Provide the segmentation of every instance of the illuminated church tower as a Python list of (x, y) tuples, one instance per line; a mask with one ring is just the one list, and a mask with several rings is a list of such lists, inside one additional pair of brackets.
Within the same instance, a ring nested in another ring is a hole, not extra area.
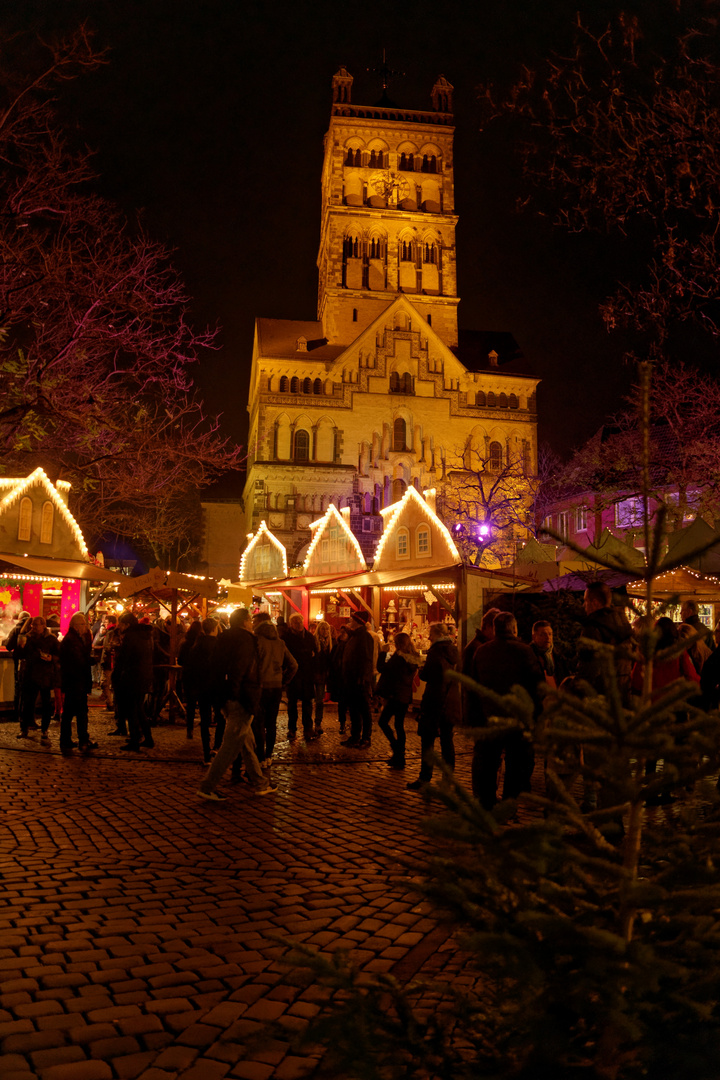
[(443, 486), (481, 463), (490, 478), (511, 464), (524, 476), (536, 471), (536, 386), (510, 333), (498, 332), (458, 333), (452, 107), (452, 85), (441, 75), (431, 89), (432, 108), (406, 111), (383, 97), (375, 107), (352, 103), (353, 78), (343, 67), (333, 76), (331, 116), (324, 149), (317, 319), (257, 318), (248, 404), (249, 424), (247, 478), (244, 494), (246, 533), (255, 533), (263, 521), (287, 549), (289, 566), (303, 561), (312, 539), (311, 526), (331, 503), (343, 510), (370, 564), (382, 531), (381, 511), (399, 499), (410, 485), (421, 491), (437, 488), (440, 511)]
[(322, 172), (322, 225), (318, 259), (319, 277), (318, 317), (329, 342), (349, 342), (371, 323), (399, 292), (412, 296), (414, 305), (450, 348), (457, 345), (457, 295), (454, 200), (452, 86), (442, 75), (432, 89), (433, 110), (404, 110), (388, 104), (374, 107), (351, 104), (352, 78), (343, 67), (333, 78), (333, 101)]

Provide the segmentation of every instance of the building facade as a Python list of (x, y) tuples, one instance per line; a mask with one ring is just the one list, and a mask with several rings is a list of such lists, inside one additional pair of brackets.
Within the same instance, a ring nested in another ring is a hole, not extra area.
[(312, 538), (310, 524), (332, 504), (349, 510), (349, 523), (370, 562), (383, 529), (380, 511), (399, 500), (407, 487), (438, 489), (441, 515), (443, 485), (472, 467), (495, 477), (510, 466), (532, 476), (537, 460), (535, 379), (527, 371), (510, 334), (459, 335), (455, 232), (452, 87), (443, 76), (433, 85), (431, 110), (404, 110), (385, 101), (376, 107), (352, 104), (352, 77), (342, 68), (333, 79), (333, 105), (324, 149), (317, 319), (304, 321), (257, 319), (248, 406), (250, 417), (247, 480), (244, 495), (246, 533), (255, 532), (262, 519), (286, 547), (290, 565), (302, 562)]

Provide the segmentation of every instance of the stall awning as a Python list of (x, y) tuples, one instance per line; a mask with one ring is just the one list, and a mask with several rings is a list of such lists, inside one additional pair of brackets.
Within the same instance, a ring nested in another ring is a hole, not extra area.
[(96, 582), (116, 583), (129, 580), (126, 576), (91, 564), (79, 561), (19, 555), (12, 553), (0, 553), (0, 577), (4, 568), (29, 574), (33, 574), (49, 578), (81, 580)]
[(145, 590), (149, 590), (156, 593), (160, 590), (179, 590), (210, 599), (214, 599), (218, 593), (218, 584), (215, 579), (184, 574), (172, 571), (166, 571), (157, 567), (150, 570), (147, 574), (134, 578), (122, 577), (118, 590), (118, 596), (125, 598)]
[[(268, 592), (292, 589), (310, 589), (314, 587), (333, 586), (337, 578), (327, 575), (305, 577), (301, 576), (255, 582), (234, 582), (233, 585), (250, 589), (256, 595), (262, 595)], [(343, 576), (343, 580), (351, 580), (359, 576), (364, 576), (363, 571), (358, 571), (356, 575)]]

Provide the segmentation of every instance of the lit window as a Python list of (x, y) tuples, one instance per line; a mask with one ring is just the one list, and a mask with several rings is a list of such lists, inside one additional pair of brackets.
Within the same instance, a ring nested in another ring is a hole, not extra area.
[(23, 541), (29, 541), (31, 537), (32, 511), (32, 501), (26, 497), (21, 500), (19, 512), (18, 540)]
[(309, 460), (309, 456), (310, 442), (309, 433), (303, 429), (296, 431), (295, 438), (295, 452), (294, 456), (296, 461), (305, 461)]
[(422, 525), (417, 528), (416, 537), (417, 556), (429, 556), (431, 552), (430, 532), (429, 527)]
[(330, 539), (330, 555), (329, 555), (331, 563), (337, 563), (338, 559), (338, 541), (337, 537), (335, 537)]
[(321, 542), (321, 549), (320, 556), (322, 562), (328, 562), (330, 554), (330, 545), (328, 539), (323, 539)]
[(498, 442), (491, 442), (489, 448), (489, 467), (490, 471), (499, 472), (502, 466), (502, 445)]
[(41, 527), (40, 542), (44, 544), (51, 544), (53, 536), (54, 506), (51, 501), (47, 501), (43, 504), (41, 519)]
[(398, 530), (397, 537), (397, 558), (405, 558), (409, 557), (409, 537), (408, 530), (404, 528)]
[(587, 528), (587, 507), (578, 507), (576, 511), (576, 532), (585, 531)]
[(643, 524), (643, 501), (641, 497), (632, 497), (620, 501), (615, 504), (615, 523), (617, 527), (636, 527)]

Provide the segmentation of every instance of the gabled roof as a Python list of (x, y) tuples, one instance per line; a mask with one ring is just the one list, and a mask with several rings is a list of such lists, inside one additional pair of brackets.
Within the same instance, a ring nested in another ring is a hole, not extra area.
[(668, 536), (668, 548), (665, 561), (677, 562), (680, 558), (689, 566), (706, 573), (720, 573), (720, 535), (699, 516), (687, 527), (675, 531)]
[[(346, 348), (341, 345), (330, 345), (324, 336), (322, 323), (318, 321), (257, 318), (256, 324), (259, 352), (262, 357), (312, 362), (333, 360)], [(307, 350), (298, 350), (297, 343), (299, 338), (305, 338), (307, 342)]]
[[(386, 541), (403, 523), (403, 519), (411, 505), (419, 507), (429, 523), (442, 535), (446, 545), (446, 549), (442, 560), (443, 564), (454, 563), (461, 563), (462, 559), (448, 529), (424, 499), (413, 486), (409, 486), (401, 500), (386, 509), (391, 512), (389, 516), (384, 516), (384, 529), (376, 550), (373, 565), (374, 571), (382, 568), (379, 564)], [(427, 565), (433, 566), (432, 562)]]
[(277, 576), (287, 577), (287, 556), (285, 547), (274, 535), (268, 528), (265, 521), (262, 520), (255, 534), (248, 534), (248, 543), (241, 557), (239, 577), (241, 582), (245, 580), (245, 568), (248, 557), (257, 545), (263, 538), (267, 538), (277, 549), (281, 556), (282, 574)]
[[(42, 468), (38, 467), (28, 477), (20, 479), (4, 478), (0, 481), (0, 514), (6, 512), (28, 492), (34, 486), (38, 485), (42, 487), (60, 515), (66, 522), (80, 549), (82, 555), (88, 559), (89, 553), (81, 529), (55, 487), (49, 479)], [(69, 486), (67, 482), (58, 482)]]
[(323, 517), (311, 523), (310, 527), (313, 532), (313, 537), (308, 549), (303, 566), (305, 572), (311, 561), (312, 556), (325, 530), (332, 523), (338, 523), (350, 542), (358, 558), (358, 568), (364, 570), (367, 565), (358, 541), (348, 522), (332, 503), (330, 503)]

